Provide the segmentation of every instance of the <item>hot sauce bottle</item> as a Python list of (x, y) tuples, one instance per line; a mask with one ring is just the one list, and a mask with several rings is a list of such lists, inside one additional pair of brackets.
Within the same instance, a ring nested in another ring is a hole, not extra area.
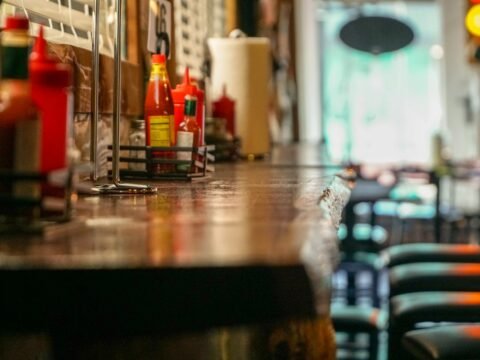
[(60, 62), (48, 54), (47, 43), (44, 37), (43, 27), (41, 27), (30, 56), (29, 62), (29, 66), (32, 100), (40, 111), (42, 127), (41, 148), (40, 154), (41, 158), (40, 164), (42, 172), (46, 172), (66, 168), (68, 165), (67, 152), (69, 140), (73, 138), (71, 134), (73, 119), (73, 109), (72, 105), (73, 101), (72, 84), (72, 69), (67, 65)]
[[(18, 172), (39, 172), (40, 168), (39, 152), (41, 131), (41, 125), (38, 112), (31, 99), (31, 84), (28, 78), (28, 55), (30, 47), (29, 24), (28, 19), (18, 16), (6, 18), (6, 25), (2, 33), (0, 58), (2, 79), (0, 79), (0, 167)], [(0, 183), (0, 193), (5, 193), (19, 198), (38, 199), (40, 195), (40, 186), (33, 182), (18, 182), (12, 187)], [(33, 217), (38, 216), (38, 209), (22, 211), (22, 216)], [(6, 212), (11, 215), (17, 210), (7, 207), (0, 203), (0, 213)]]
[(223, 91), (222, 96), (217, 100), (213, 102), (212, 113), (213, 117), (218, 118), (224, 118), (226, 121), (226, 128), (233, 138), (236, 134), (235, 129), (235, 101), (227, 95), (226, 85), (223, 85)]
[(185, 96), (189, 94), (194, 95), (197, 99), (196, 120), (200, 130), (200, 140), (199, 145), (204, 145), (205, 114), (205, 92), (191, 81), (188, 67), (186, 67), (182, 84), (178, 84), (176, 88), (172, 90), (175, 112), (175, 131), (178, 131), (179, 125), (184, 119)]
[[(197, 102), (197, 98), (191, 95), (187, 95), (185, 98), (184, 121), (179, 126), (177, 133), (177, 147), (185, 147), (194, 148), (198, 147), (201, 142), (201, 130), (196, 120)], [(193, 151), (182, 151), (177, 153), (177, 160), (183, 160), (192, 161)], [(183, 172), (192, 172), (193, 168), (192, 165), (182, 164), (177, 166), (177, 170)]]
[[(171, 87), (166, 66), (166, 56), (162, 54), (156, 54), (152, 56), (152, 66), (150, 78), (147, 88), (144, 113), (145, 119), (146, 145), (153, 147), (169, 147), (173, 146), (175, 142), (174, 131), (174, 107), (172, 97)], [(170, 164), (154, 164), (149, 169), (152, 174), (158, 174), (172, 172), (174, 167)], [(167, 151), (152, 152), (153, 159), (172, 159), (174, 153)]]
[[(8, 127), (13, 131), (13, 127), (19, 119), (31, 118), (35, 114), (30, 97), (30, 83), (28, 80), (28, 57), (31, 40), (29, 34), (29, 21), (25, 17), (13, 16), (6, 19), (5, 27), (1, 33), (0, 44), (0, 78), (0, 110), (0, 127), (4, 129)], [(6, 145), (7, 141), (13, 144), (14, 137), (13, 132), (4, 139), (2, 138), (0, 142), (0, 148), (3, 154), (3, 145)], [(12, 151), (9, 151), (9, 155), (12, 155)]]
[(8, 79), (14, 79), (23, 80), (28, 77), (28, 57), (30, 50), (30, 37), (28, 33), (29, 27), (29, 20), (22, 16), (9, 16), (5, 22), (5, 27), (2, 34), (2, 58), (0, 71), (4, 74), (8, 74)]

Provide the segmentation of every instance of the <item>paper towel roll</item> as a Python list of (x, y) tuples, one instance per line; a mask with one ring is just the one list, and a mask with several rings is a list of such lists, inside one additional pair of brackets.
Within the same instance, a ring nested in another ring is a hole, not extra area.
[(241, 152), (243, 156), (254, 155), (264, 155), (270, 151), (270, 143), (268, 119), (269, 115), (269, 85), (271, 74), (271, 65), (270, 42), (268, 38), (213, 38), (208, 40), (212, 61), (212, 72), (211, 79), (213, 100), (221, 96), (224, 84), (226, 85), (228, 94), (236, 101), (236, 133), (241, 139)]

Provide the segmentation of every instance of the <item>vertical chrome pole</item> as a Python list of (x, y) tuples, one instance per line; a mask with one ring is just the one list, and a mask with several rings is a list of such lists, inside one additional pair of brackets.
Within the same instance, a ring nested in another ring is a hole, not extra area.
[(123, 0), (116, 0), (116, 19), (114, 43), (114, 58), (115, 62), (114, 67), (115, 71), (114, 82), (114, 96), (113, 123), (112, 130), (113, 128), (112, 167), (112, 175), (113, 183), (118, 186), (120, 182), (120, 171), (119, 167), (120, 147), (120, 128), (121, 106), (122, 70), (121, 66), (122, 62), (122, 28)]
[(91, 181), (98, 181), (98, 133), (99, 111), (99, 99), (100, 77), (100, 45), (99, 41), (100, 37), (100, 0), (95, 0), (94, 5), (92, 37), (92, 67), (91, 90), (91, 116), (90, 151), (90, 160), (93, 165), (93, 168), (91, 174)]
[(153, 194), (157, 192), (156, 188), (148, 185), (124, 183), (120, 183), (120, 120), (121, 116), (122, 88), (122, 28), (123, 0), (116, 0), (116, 19), (114, 43), (114, 93), (112, 136), (112, 184), (103, 185), (98, 188), (100, 194), (108, 195), (123, 194)]

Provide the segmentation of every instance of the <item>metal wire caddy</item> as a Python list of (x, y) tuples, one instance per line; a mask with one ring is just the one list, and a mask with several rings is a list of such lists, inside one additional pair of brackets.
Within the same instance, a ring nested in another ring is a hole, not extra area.
[[(74, 172), (73, 167), (53, 172), (47, 173), (14, 171), (7, 169), (0, 169), (0, 234), (33, 234), (44, 234), (47, 228), (69, 222), (72, 218), (72, 208), (73, 180)], [(38, 195), (28, 195), (16, 194), (15, 187), (27, 185), (37, 188)]]
[[(214, 172), (215, 155), (211, 154), (215, 151), (215, 146), (210, 145), (195, 147), (160, 147), (140, 146), (120, 145), (120, 152), (131, 151), (139, 153), (144, 153), (145, 157), (119, 156), (119, 162), (123, 165), (120, 169), (120, 177), (127, 179), (152, 180), (189, 180), (204, 177), (210, 172)], [(192, 154), (192, 160), (177, 160), (177, 154), (181, 152), (187, 152)], [(134, 170), (127, 168), (132, 164), (139, 165), (145, 168), (142, 170)], [(160, 173), (153, 171), (153, 167), (158, 165), (162, 166), (166, 169)], [(185, 167), (190, 170), (185, 171), (179, 170), (179, 167)], [(107, 161), (112, 162), (111, 155)], [(109, 171), (110, 177), (113, 171)], [(111, 145), (108, 149), (112, 149)]]

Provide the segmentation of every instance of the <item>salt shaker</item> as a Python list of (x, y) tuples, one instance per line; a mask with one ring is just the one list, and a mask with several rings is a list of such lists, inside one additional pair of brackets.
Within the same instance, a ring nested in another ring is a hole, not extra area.
[[(131, 122), (131, 129), (129, 137), (129, 142), (130, 146), (145, 146), (145, 121), (142, 119), (138, 119)], [(133, 159), (141, 159), (145, 160), (146, 156), (145, 151), (137, 150), (130, 150), (129, 157)], [(129, 162), (129, 170), (140, 171), (146, 171), (145, 163), (141, 163)]]

